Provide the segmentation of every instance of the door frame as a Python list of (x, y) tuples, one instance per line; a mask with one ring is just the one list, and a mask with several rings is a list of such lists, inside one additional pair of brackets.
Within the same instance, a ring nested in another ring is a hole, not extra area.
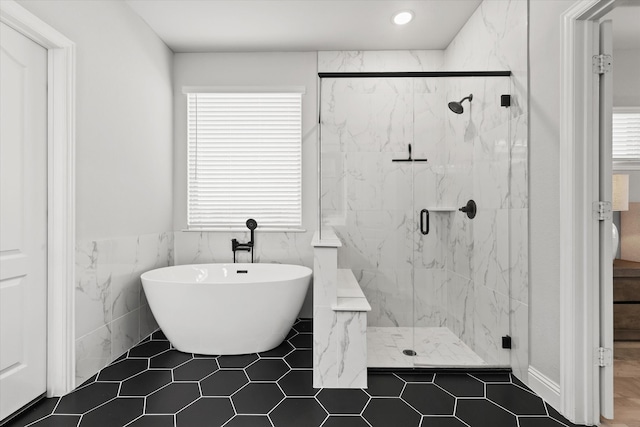
[(1, 0), (0, 5), (0, 21), (6, 24), (45, 48), (48, 52), (48, 106), (47, 143), (48, 175), (47, 206), (48, 212), (47, 269), (47, 397), (60, 396), (69, 392), (75, 387), (75, 307), (74, 303), (75, 275), (75, 87), (76, 83), (75, 68), (75, 44), (56, 30), (12, 0)]
[(560, 412), (574, 423), (585, 424), (600, 424), (600, 388), (597, 350), (600, 344), (599, 278), (597, 272), (600, 241), (597, 221), (594, 221), (594, 204), (599, 198), (597, 174), (592, 174), (593, 170), (599, 170), (597, 156), (599, 136), (598, 93), (599, 76), (592, 71), (592, 58), (599, 50), (598, 20), (615, 7), (627, 3), (627, 0), (579, 0), (561, 16), (562, 41), (561, 60), (560, 179), (560, 359)]

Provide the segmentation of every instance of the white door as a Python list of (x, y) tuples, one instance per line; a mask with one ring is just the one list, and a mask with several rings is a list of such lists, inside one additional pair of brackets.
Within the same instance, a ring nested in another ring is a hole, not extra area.
[[(604, 349), (605, 363), (600, 369), (600, 413), (604, 418), (613, 419), (613, 391), (613, 311), (612, 220), (610, 215), (606, 215), (606, 219), (600, 222), (599, 238), (600, 244), (599, 264), (600, 300), (600, 348)], [(606, 70), (600, 74), (599, 97), (599, 128), (600, 132), (599, 145), (599, 200), (612, 202), (612, 124), (613, 102), (613, 69)], [(607, 55), (605, 62), (609, 63), (613, 53), (612, 28), (612, 21), (608, 20), (600, 23), (600, 55)]]
[(4, 24), (0, 23), (0, 421), (46, 391), (47, 229), (47, 50)]

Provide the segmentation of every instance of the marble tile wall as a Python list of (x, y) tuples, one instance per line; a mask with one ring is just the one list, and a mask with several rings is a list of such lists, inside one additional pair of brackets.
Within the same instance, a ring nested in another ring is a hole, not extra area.
[(158, 327), (146, 301), (140, 278), (143, 272), (173, 264), (174, 237), (172, 232), (119, 238), (78, 242), (76, 246), (76, 384), (80, 384), (92, 375), (138, 343)]
[[(526, 382), (528, 365), (528, 177), (527, 102), (527, 2), (516, 0), (496, 1), (484, 1), (445, 50), (444, 68), (448, 69), (481, 70), (508, 70), (512, 72), (508, 88), (487, 86), (474, 90), (484, 98), (473, 100), (472, 118), (476, 132), (473, 149), (473, 172), (474, 192), (480, 211), (473, 225), (472, 276), (466, 276), (473, 280), (473, 291), (477, 300), (472, 318), (475, 326), (473, 348), (490, 363), (510, 364), (518, 377)], [(497, 102), (496, 98), (485, 97), (484, 93), (498, 96), (503, 93), (511, 93), (511, 108), (498, 108), (500, 115), (476, 114), (478, 103), (483, 110), (486, 102)], [(500, 348), (499, 331), (510, 331), (514, 348), (508, 353)], [(460, 87), (461, 97), (470, 91), (465, 87)], [(503, 85), (496, 78), (492, 83)]]

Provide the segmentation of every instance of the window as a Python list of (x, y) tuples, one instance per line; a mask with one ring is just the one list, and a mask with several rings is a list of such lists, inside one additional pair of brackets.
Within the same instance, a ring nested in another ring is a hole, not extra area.
[(254, 218), (262, 229), (292, 229), (301, 227), (301, 99), (303, 90), (293, 92), (187, 93), (188, 109), (188, 229), (213, 229), (246, 228), (245, 223), (248, 218)]
[(612, 155), (614, 163), (614, 169), (622, 170), (627, 169), (640, 169), (640, 108), (614, 108), (613, 116)]

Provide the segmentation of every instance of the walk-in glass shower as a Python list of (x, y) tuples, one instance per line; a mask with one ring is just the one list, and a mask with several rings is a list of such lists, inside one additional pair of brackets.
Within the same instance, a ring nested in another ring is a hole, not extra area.
[[(338, 254), (338, 267), (352, 270), (372, 307), (368, 315), (368, 367), (456, 366), (509, 366), (508, 340), (509, 332), (509, 210), (511, 153), (509, 99), (510, 81), (508, 72), (452, 73), (320, 73), (320, 112), (321, 228), (331, 227), (343, 242)], [(459, 210), (472, 199), (478, 208), (475, 217)]]

